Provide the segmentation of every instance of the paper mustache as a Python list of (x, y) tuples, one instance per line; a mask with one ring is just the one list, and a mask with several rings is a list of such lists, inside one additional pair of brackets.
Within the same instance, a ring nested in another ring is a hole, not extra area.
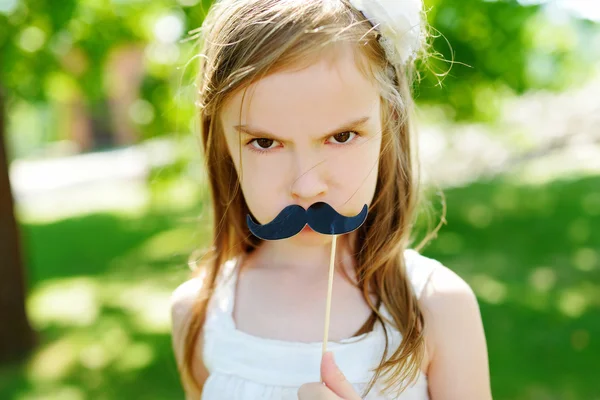
[(339, 214), (335, 209), (325, 202), (318, 202), (313, 204), (306, 210), (302, 207), (298, 205), (290, 205), (284, 208), (271, 222), (261, 225), (254, 221), (250, 215), (247, 215), (247, 223), (250, 230), (257, 237), (264, 240), (276, 240), (289, 238), (297, 234), (307, 225), (315, 231), (323, 234), (334, 235), (338, 235), (348, 233), (357, 229), (363, 224), (366, 219), (368, 211), (366, 203), (359, 214), (349, 217)]

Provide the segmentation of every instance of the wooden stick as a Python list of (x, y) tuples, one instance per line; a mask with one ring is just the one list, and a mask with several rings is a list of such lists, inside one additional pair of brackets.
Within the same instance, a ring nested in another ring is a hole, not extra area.
[(324, 336), (322, 350), (322, 354), (326, 353), (327, 348), (328, 336), (330, 317), (331, 301), (334, 272), (335, 256), (336, 250), (336, 235), (333, 235), (333, 239), (331, 249), (329, 273), (328, 290), (326, 304), (325, 323)]

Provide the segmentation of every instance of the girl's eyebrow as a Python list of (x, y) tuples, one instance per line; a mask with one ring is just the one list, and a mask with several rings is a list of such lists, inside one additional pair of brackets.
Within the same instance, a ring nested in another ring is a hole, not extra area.
[[(253, 128), (247, 125), (244, 124), (240, 125), (235, 125), (233, 128), (240, 133), (245, 133), (252, 136), (262, 138), (275, 140), (280, 141), (285, 141), (285, 139), (280, 138), (273, 134), (259, 129)], [(352, 130), (357, 129), (369, 121), (370, 117), (366, 116), (356, 120), (345, 123), (341, 126), (333, 131), (322, 136), (319, 140), (327, 138), (338, 133)]]

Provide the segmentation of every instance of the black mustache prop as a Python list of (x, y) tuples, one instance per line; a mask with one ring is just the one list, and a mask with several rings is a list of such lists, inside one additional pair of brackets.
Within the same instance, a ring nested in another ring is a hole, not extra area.
[(289, 238), (297, 234), (304, 228), (306, 224), (315, 231), (323, 234), (334, 235), (338, 235), (348, 233), (357, 229), (363, 224), (367, 216), (368, 208), (366, 203), (360, 213), (352, 217), (347, 217), (338, 213), (335, 209), (325, 202), (318, 202), (313, 204), (306, 210), (302, 207), (298, 205), (290, 205), (286, 207), (269, 223), (262, 225), (255, 222), (250, 215), (247, 215), (247, 224), (251, 232), (260, 239), (267, 240), (276, 240)]

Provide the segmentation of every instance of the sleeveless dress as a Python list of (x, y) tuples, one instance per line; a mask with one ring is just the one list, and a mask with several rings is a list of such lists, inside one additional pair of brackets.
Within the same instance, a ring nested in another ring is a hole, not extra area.
[[(248, 334), (236, 328), (232, 315), (238, 268), (234, 259), (224, 264), (223, 273), (208, 305), (204, 331), (203, 363), (210, 374), (203, 388), (202, 400), (298, 400), (298, 388), (305, 383), (320, 382), (320, 364), (322, 353), (322, 342), (293, 342), (260, 337)], [(336, 342), (328, 341), (327, 350), (333, 352), (336, 363), (360, 396), (373, 376), (372, 371), (379, 363), (383, 354), (385, 334), (380, 322), (376, 322), (372, 331)], [(406, 250), (404, 254), (406, 262), (407, 274), (418, 298), (431, 274), (441, 263), (423, 256), (413, 250)], [(421, 371), (417, 381), (399, 396), (390, 397), (383, 394), (378, 381), (365, 398), (369, 400), (397, 399), (402, 400), (429, 400), (427, 378)], [(388, 356), (402, 341), (401, 333), (387, 324), (389, 344)], [(381, 312), (388, 317), (387, 310), (382, 305)]]

